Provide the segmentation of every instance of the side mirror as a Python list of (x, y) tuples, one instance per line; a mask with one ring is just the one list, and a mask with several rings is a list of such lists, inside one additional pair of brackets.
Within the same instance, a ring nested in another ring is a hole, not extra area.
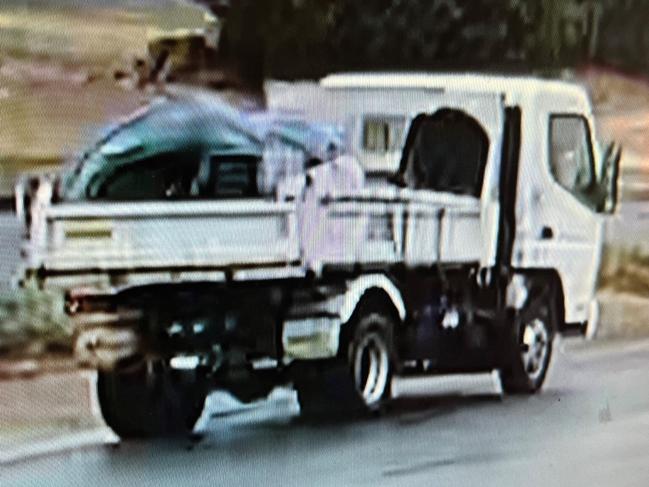
[(620, 168), (620, 164), (622, 153), (622, 148), (618, 146), (615, 142), (611, 142), (606, 149), (602, 160), (601, 175), (598, 187), (601, 198), (598, 204), (598, 210), (602, 213), (613, 214), (617, 208), (619, 196), (618, 193), (618, 184)]

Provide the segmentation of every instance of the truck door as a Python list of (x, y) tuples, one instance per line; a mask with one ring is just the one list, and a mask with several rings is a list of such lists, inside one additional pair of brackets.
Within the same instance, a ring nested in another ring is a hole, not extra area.
[(582, 323), (588, 320), (590, 303), (593, 295), (600, 255), (602, 232), (602, 217), (592, 196), (592, 189), (597, 183), (594, 146), (590, 119), (578, 114), (557, 112), (549, 115), (544, 139), (548, 147), (538, 154), (545, 154), (536, 171), (526, 170), (527, 175), (521, 174), (518, 194), (524, 198), (519, 204), (518, 219), (514, 258), (525, 267), (556, 269), (561, 277), (565, 299), (565, 323)]

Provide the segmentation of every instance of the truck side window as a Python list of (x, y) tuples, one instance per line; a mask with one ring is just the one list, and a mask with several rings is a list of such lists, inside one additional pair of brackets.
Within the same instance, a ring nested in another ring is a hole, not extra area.
[(89, 194), (91, 199), (102, 199), (116, 201), (151, 200), (189, 198), (191, 181), (199, 167), (196, 160), (187, 160), (186, 155), (168, 153), (154, 156), (124, 165), (108, 176), (99, 186), (95, 194)]
[(384, 153), (400, 149), (405, 125), (405, 121), (403, 118), (391, 116), (371, 116), (365, 118), (363, 124), (363, 149), (372, 152)]
[(564, 188), (580, 199), (586, 198), (589, 191), (592, 187), (595, 178), (593, 157), (589, 130), (587, 122), (583, 117), (575, 115), (553, 115), (550, 119), (550, 166), (552, 174), (556, 181)]

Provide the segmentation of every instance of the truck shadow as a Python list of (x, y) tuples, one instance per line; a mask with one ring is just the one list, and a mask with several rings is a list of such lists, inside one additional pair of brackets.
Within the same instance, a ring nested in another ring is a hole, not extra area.
[[(210, 418), (203, 431), (182, 438), (158, 440), (154, 441), (156, 450), (163, 450), (169, 453), (187, 451), (200, 455), (211, 451), (226, 452), (230, 455), (232, 451), (244, 452), (262, 457), (277, 455), (277, 450), (284, 447), (293, 450), (313, 450), (316, 444), (318, 451), (328, 451), (357, 442), (376, 441), (381, 442), (394, 439), (395, 430), (407, 436), (408, 427), (420, 427), (429, 423), (434, 430), (436, 421), (443, 425), (450, 417), (470, 409), (481, 415), (481, 407), (500, 406), (502, 402), (501, 396), (494, 394), (458, 394), (438, 395), (396, 398), (378, 414), (334, 414), (317, 417), (301, 417), (298, 403), (286, 399), (262, 401), (252, 406), (222, 412), (216, 411), (210, 414)], [(119, 459), (127, 452), (127, 456), (140, 451), (144, 454), (151, 449), (151, 442), (129, 442), (112, 449)]]
[(371, 413), (357, 411), (335, 412), (313, 416), (301, 416), (298, 402), (290, 398), (283, 398), (274, 401), (266, 400), (253, 405), (226, 411), (216, 411), (210, 414), (210, 422), (213, 426), (219, 421), (221, 426), (227, 424), (252, 431), (255, 430), (260, 432), (266, 430), (280, 431), (301, 430), (327, 430), (334, 431), (339, 428), (343, 428), (381, 423), (397, 423), (402, 425), (419, 424), (436, 418), (443, 417), (468, 408), (502, 403), (502, 395), (482, 393), (477, 394), (448, 393), (409, 397), (400, 397), (391, 401), (379, 411)]
[(403, 425), (415, 425), (423, 423), (436, 418), (446, 416), (467, 408), (474, 408), (480, 405), (496, 404), (502, 402), (502, 396), (495, 394), (476, 394), (472, 395), (452, 394), (416, 397), (402, 397), (394, 400), (387, 409), (384, 415), (386, 419), (394, 420)]

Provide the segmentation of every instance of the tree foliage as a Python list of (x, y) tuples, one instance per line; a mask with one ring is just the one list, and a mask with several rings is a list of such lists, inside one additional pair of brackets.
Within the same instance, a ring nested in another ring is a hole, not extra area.
[(649, 67), (642, 53), (649, 47), (649, 35), (643, 27), (649, 17), (649, 3), (641, 0), (363, 0), (232, 0), (226, 22), (224, 48), (230, 61), (249, 79), (261, 80), (266, 76), (290, 79), (318, 77), (328, 72), (339, 70), (396, 69), (514, 69), (553, 68), (576, 65), (594, 59), (614, 64)]

